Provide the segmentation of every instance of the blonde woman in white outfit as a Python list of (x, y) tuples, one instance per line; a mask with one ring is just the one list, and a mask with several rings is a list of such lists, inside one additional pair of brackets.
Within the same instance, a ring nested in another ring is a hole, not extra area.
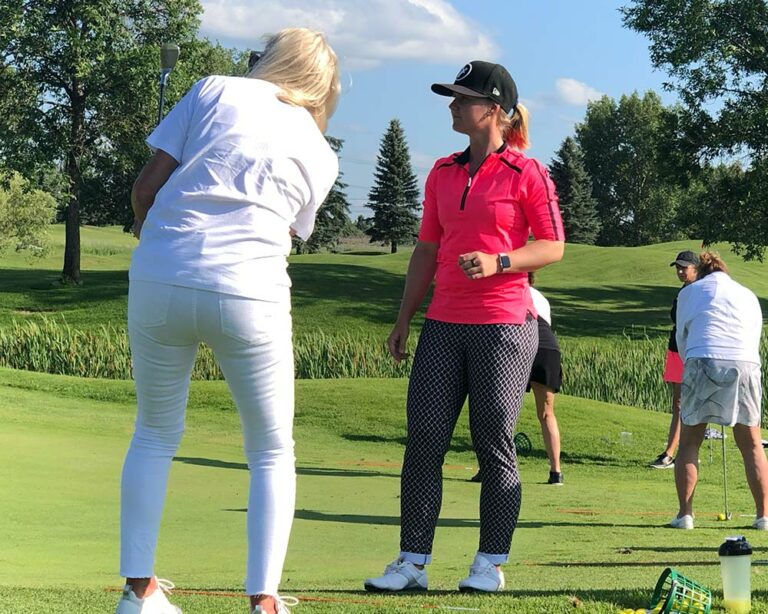
[(169, 603), (155, 577), (154, 558), (171, 462), (182, 436), (190, 375), (200, 341), (213, 349), (239, 410), (250, 474), (247, 527), (248, 543), (246, 586), (253, 612), (288, 612), (277, 593), (295, 505), (295, 466), (293, 437), (294, 383), (290, 306), (290, 281), (286, 270), (292, 234), (306, 239), (313, 229), (315, 214), (338, 176), (338, 160), (322, 135), (339, 95), (337, 56), (319, 33), (304, 29), (286, 29), (273, 36), (247, 78), (213, 76), (198, 81), (146, 140), (155, 153), (136, 181), (132, 196), (136, 235), (141, 239), (131, 262), (128, 321), (138, 405), (136, 428), (123, 468), (121, 507), (121, 573), (128, 581), (115, 614), (177, 614), (180, 610)]
[(708, 422), (733, 427), (734, 439), (742, 455), (748, 484), (755, 502), (756, 516), (753, 527), (760, 530), (768, 530), (768, 461), (763, 450), (760, 427), (761, 417), (761, 379), (759, 345), (763, 321), (758, 299), (750, 290), (731, 279), (725, 264), (716, 253), (705, 252), (700, 255), (697, 281), (683, 288), (679, 293), (676, 320), (678, 350), (684, 362), (680, 415), (682, 425), (678, 454), (675, 464), (675, 479), (679, 503), (679, 513), (670, 523), (673, 528), (693, 529), (694, 521), (692, 504), (698, 476), (698, 454)]

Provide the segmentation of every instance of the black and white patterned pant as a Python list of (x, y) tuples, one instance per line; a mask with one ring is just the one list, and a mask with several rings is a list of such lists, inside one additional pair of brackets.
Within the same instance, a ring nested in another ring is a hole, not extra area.
[(421, 563), (429, 562), (437, 522), (442, 500), (442, 466), (465, 399), (469, 397), (469, 423), (472, 440), (483, 477), (480, 498), (480, 533), (479, 552), (496, 556), (492, 562), (499, 564), (506, 561), (521, 505), (521, 487), (513, 438), (522, 402), (538, 343), (537, 322), (529, 316), (524, 324), (458, 324), (427, 320), (420, 336), (411, 373), (407, 403), (408, 434), (401, 480), (401, 549), (403, 553), (425, 555)]

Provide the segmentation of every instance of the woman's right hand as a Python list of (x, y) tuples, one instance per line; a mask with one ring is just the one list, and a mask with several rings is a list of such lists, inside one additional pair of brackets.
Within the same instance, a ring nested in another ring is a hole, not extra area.
[(398, 362), (409, 357), (409, 355), (406, 351), (407, 341), (409, 334), (409, 322), (402, 322), (398, 321), (395, 325), (387, 340), (387, 345), (390, 353), (397, 363)]

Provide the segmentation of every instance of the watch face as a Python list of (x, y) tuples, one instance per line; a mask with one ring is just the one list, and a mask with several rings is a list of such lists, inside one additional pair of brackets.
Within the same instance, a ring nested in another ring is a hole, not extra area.
[(503, 255), (500, 257), (500, 261), (502, 269), (505, 269), (510, 268), (511, 265), (509, 256), (507, 255)]

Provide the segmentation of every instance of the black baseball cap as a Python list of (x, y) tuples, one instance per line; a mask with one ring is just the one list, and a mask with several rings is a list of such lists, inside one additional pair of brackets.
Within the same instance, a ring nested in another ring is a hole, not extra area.
[(675, 260), (671, 262), (669, 266), (673, 266), (678, 265), (682, 267), (693, 266), (698, 266), (700, 262), (698, 255), (692, 251), (686, 250), (678, 253)]
[(506, 69), (499, 64), (476, 60), (468, 63), (458, 73), (453, 84), (432, 84), (431, 89), (434, 93), (444, 96), (452, 96), (456, 93), (468, 96), (488, 98), (500, 105), (508, 115), (516, 106), (518, 102), (518, 93), (516, 84)]

